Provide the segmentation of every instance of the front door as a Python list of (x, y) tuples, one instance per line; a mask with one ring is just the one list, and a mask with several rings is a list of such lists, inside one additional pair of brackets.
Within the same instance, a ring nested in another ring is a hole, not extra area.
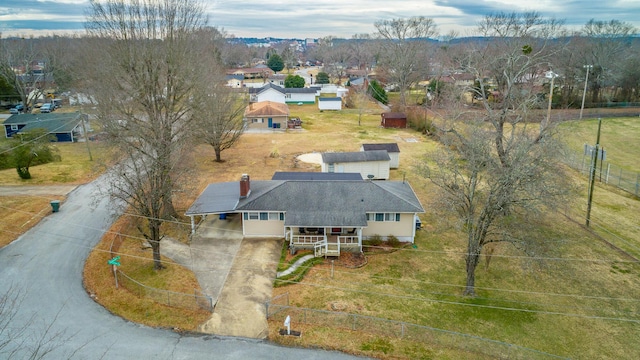
[(271, 128), (272, 128), (273, 124), (273, 120), (272, 118), (268, 118), (268, 127)]

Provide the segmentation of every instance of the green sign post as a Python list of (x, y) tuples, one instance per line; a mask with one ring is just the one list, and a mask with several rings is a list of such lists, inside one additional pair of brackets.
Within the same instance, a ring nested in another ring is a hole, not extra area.
[(116, 290), (118, 287), (117, 269), (118, 268), (116, 267), (121, 265), (119, 261), (120, 257), (121, 256), (115, 256), (115, 257), (109, 260), (108, 259), (108, 264), (111, 265), (112, 265), (113, 272), (114, 274)]

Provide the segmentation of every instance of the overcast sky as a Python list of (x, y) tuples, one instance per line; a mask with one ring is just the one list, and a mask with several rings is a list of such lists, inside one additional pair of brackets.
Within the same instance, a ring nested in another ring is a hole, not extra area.
[[(349, 39), (353, 34), (374, 33), (374, 21), (419, 16), (433, 18), (441, 34), (454, 30), (461, 35), (472, 35), (471, 31), (484, 15), (497, 12), (511, 12), (536, 11), (545, 16), (565, 20), (567, 26), (578, 29), (591, 19), (606, 21), (614, 19), (630, 23), (640, 29), (640, 0), (440, 0), (202, 0), (206, 4), (210, 24), (238, 37), (318, 38), (330, 35)], [(88, 0), (0, 0), (0, 30), (2, 36), (19, 35), (37, 35), (59, 34), (82, 31), (85, 12), (88, 6)]]

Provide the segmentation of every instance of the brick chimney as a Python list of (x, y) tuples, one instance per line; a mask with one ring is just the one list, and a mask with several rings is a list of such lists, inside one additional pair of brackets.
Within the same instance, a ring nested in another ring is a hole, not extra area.
[(244, 174), (241, 176), (240, 183), (240, 198), (247, 198), (250, 193), (250, 178), (248, 174)]

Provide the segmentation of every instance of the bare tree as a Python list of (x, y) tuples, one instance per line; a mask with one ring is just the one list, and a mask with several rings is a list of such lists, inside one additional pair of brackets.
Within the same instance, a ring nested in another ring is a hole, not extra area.
[(245, 128), (242, 115), (248, 102), (245, 92), (238, 92), (226, 86), (224, 82), (224, 69), (220, 66), (209, 66), (209, 74), (203, 78), (205, 83), (204, 90), (196, 95), (195, 100), (196, 135), (196, 139), (212, 146), (215, 152), (215, 161), (222, 162), (221, 151), (231, 148), (241, 136)]
[[(434, 156), (435, 165), (424, 164), (421, 170), (441, 191), (442, 209), (456, 213), (457, 224), (467, 235), (466, 266), (467, 279), (464, 294), (475, 295), (475, 271), (485, 244), (502, 242), (512, 244), (530, 255), (536, 255), (545, 249), (546, 238), (533, 230), (537, 219), (541, 219), (545, 210), (552, 209), (565, 199), (568, 187), (558, 157), (561, 148), (554, 135), (553, 126), (528, 110), (542, 105), (534, 86), (542, 69), (548, 70), (554, 51), (550, 45), (561, 25), (554, 20), (544, 20), (537, 13), (488, 15), (480, 25), (481, 32), (488, 36), (496, 36), (493, 41), (469, 48), (465, 62), (468, 69), (477, 75), (479, 86), (466, 89), (446, 88), (454, 91), (446, 107), (451, 110), (438, 125), (443, 146)], [(463, 99), (466, 91), (477, 92), (481, 109), (469, 111), (455, 99)], [(490, 86), (500, 94), (495, 101), (484, 95)]]
[(9, 85), (13, 86), (19, 95), (25, 108), (32, 108), (46, 90), (54, 85), (53, 70), (53, 64), (46, 62), (39, 45), (41, 40), (32, 38), (8, 38), (4, 39), (0, 38), (0, 75)]
[(400, 94), (400, 103), (402, 107), (406, 106), (406, 91), (426, 74), (428, 68), (427, 41), (438, 34), (437, 28), (433, 19), (420, 16), (406, 19), (398, 19), (378, 21), (374, 24), (380, 38), (385, 40), (379, 43), (382, 45), (379, 66), (385, 73), (388, 80), (398, 87)]
[(111, 195), (120, 199), (146, 220), (146, 229), (139, 228), (153, 249), (154, 269), (161, 269), (160, 246), (162, 220), (176, 214), (172, 201), (172, 195), (182, 171), (189, 139), (192, 131), (193, 97), (199, 90), (201, 71), (199, 66), (203, 56), (215, 56), (199, 47), (200, 36), (196, 36), (206, 25), (203, 5), (195, 0), (110, 0), (104, 1), (92, 0), (86, 27), (96, 44), (90, 48), (94, 57), (101, 60), (87, 75), (91, 80), (91, 92), (98, 103), (98, 116), (125, 158), (120, 164), (112, 183)]

